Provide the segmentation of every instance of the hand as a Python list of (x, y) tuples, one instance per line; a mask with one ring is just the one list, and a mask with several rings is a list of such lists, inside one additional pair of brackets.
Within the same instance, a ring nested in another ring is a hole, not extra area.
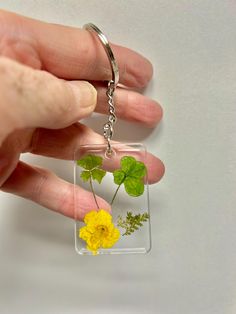
[[(64, 181), (48, 170), (26, 164), (19, 160), (20, 154), (25, 152), (63, 159), (73, 159), (73, 151), (78, 145), (88, 143), (104, 143), (103, 137), (76, 121), (88, 116), (94, 111), (104, 114), (107, 110), (104, 81), (110, 79), (110, 66), (102, 46), (91, 33), (85, 30), (45, 23), (0, 10), (0, 93), (1, 97), (0, 106), (0, 186), (2, 191), (13, 193), (36, 202), (48, 208), (74, 218), (73, 207), (73, 185)], [(154, 127), (162, 117), (162, 109), (158, 103), (132, 90), (146, 86), (152, 76), (152, 67), (149, 61), (135, 52), (123, 47), (112, 45), (120, 70), (120, 83), (129, 88), (118, 88), (116, 92), (116, 108), (117, 116), (123, 119), (140, 122), (148, 127)], [(164, 166), (159, 159), (149, 153), (147, 165), (150, 183), (157, 182), (162, 176), (164, 172)], [(93, 201), (91, 194), (77, 186), (81, 212), (88, 209)], [(100, 198), (99, 202), (107, 208), (108, 204)]]

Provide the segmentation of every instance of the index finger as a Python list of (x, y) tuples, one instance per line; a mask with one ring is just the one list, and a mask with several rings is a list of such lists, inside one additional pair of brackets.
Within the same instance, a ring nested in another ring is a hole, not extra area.
[[(30, 60), (30, 56), (26, 57), (25, 52), (33, 54), (34, 64), (40, 64), (41, 68), (48, 71), (61, 78), (68, 79), (103, 80), (109, 80), (111, 77), (111, 71), (109, 61), (102, 45), (96, 37), (96, 35), (85, 30), (76, 28), (42, 22), (4, 11), (0, 11), (0, 19), (2, 26), (0, 29), (0, 37), (9, 37), (8, 42), (12, 43), (12, 40), (17, 42), (17, 49), (14, 50), (14, 57), (19, 61), (25, 61)], [(127, 48), (115, 45), (111, 45), (113, 51), (118, 63), (120, 74), (120, 83), (130, 87), (140, 88), (145, 86), (151, 78), (153, 72), (151, 63), (145, 58), (139, 54)], [(39, 63), (35, 62), (35, 58), (39, 58)]]

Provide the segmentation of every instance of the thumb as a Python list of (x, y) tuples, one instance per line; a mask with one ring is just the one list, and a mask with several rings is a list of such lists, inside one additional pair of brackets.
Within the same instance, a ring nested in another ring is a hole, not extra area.
[(45, 71), (36, 70), (6, 58), (0, 57), (0, 91), (1, 97), (0, 104), (1, 120), (0, 135), (4, 134), (8, 134), (14, 130), (19, 129), (33, 127), (39, 127), (53, 129), (57, 129), (65, 127), (80, 119), (85, 117), (91, 114), (95, 108), (97, 95), (94, 87), (86, 81), (76, 81), (70, 82), (59, 79)]

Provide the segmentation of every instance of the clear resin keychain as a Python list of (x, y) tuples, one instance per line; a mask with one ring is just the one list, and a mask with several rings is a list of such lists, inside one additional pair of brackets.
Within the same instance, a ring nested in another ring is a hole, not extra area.
[[(104, 144), (95, 144), (83, 145), (78, 148), (75, 153), (74, 178), (74, 184), (79, 185), (91, 192), (93, 203), (90, 209), (86, 211), (82, 218), (78, 208), (79, 206), (76, 193), (74, 193), (75, 217), (75, 242), (76, 250), (79, 254), (86, 255), (111, 254), (146, 253), (151, 249), (150, 215), (147, 172), (146, 163), (146, 149), (142, 144), (136, 143), (117, 143), (112, 141), (113, 131), (113, 126), (116, 121), (114, 97), (115, 90), (119, 80), (119, 69), (108, 41), (105, 35), (93, 24), (86, 24), (84, 28), (95, 33), (99, 38), (104, 47), (110, 62), (112, 73), (112, 78), (107, 84), (108, 120), (104, 127)], [(100, 198), (105, 199), (108, 205), (105, 207), (100, 205)]]

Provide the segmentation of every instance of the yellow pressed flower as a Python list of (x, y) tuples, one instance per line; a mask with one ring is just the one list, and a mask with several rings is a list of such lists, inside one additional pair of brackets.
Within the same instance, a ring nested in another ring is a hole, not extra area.
[(120, 237), (120, 231), (114, 225), (112, 221), (112, 215), (102, 209), (98, 211), (91, 211), (85, 215), (84, 221), (86, 225), (80, 229), (79, 236), (82, 239), (87, 242), (87, 249), (93, 252), (94, 255), (96, 255), (99, 248), (110, 248), (117, 242)]

